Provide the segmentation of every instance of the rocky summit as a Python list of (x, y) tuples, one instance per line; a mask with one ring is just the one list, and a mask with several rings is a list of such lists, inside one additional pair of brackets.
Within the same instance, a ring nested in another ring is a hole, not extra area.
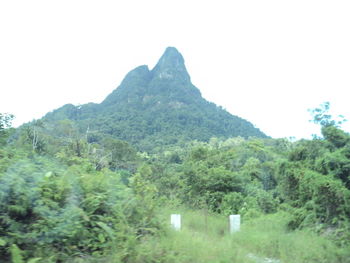
[(173, 47), (168, 47), (154, 68), (150, 70), (147, 65), (140, 66), (129, 72), (118, 87), (100, 104), (91, 103), (79, 106), (66, 105), (46, 115), (44, 119), (49, 122), (67, 119), (75, 122), (83, 132), (87, 127), (95, 133), (94, 139), (98, 140), (99, 135), (108, 135), (114, 138), (124, 140), (129, 142), (141, 150), (151, 151), (153, 147), (177, 144), (182, 144), (191, 140), (206, 141), (213, 137), (226, 138), (240, 136), (245, 138), (253, 136), (263, 138), (267, 136), (249, 122), (237, 116), (232, 115), (222, 108), (204, 99), (199, 90), (192, 84), (190, 76), (186, 68), (183, 56)]

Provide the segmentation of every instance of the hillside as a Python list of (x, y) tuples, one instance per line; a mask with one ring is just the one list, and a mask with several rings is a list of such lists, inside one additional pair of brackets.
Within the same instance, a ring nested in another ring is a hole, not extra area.
[(192, 140), (207, 141), (212, 137), (226, 138), (240, 136), (245, 138), (252, 137), (266, 138), (267, 136), (249, 122), (237, 116), (232, 115), (222, 108), (204, 99), (199, 90), (192, 84), (190, 76), (186, 69), (183, 57), (176, 48), (168, 47), (152, 71), (145, 65), (136, 68), (128, 73), (118, 88), (108, 95), (102, 103), (98, 104), (91, 103), (80, 106), (68, 104), (48, 114), (43, 118), (48, 122), (69, 119), (75, 121), (83, 132), (89, 128), (95, 134), (89, 139), (98, 141), (100, 137), (106, 134), (118, 139), (128, 141), (142, 150), (152, 150), (154, 147), (173, 144), (181, 144)]

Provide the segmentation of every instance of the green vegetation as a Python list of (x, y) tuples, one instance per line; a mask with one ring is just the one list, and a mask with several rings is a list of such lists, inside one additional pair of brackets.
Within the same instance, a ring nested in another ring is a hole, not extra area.
[[(120, 87), (100, 104), (89, 104), (78, 107), (67, 105), (41, 119), (23, 125), (18, 129), (11, 128), (12, 114), (0, 114), (0, 261), (18, 263), (85, 262), (89, 263), (206, 262), (350, 263), (350, 135), (340, 128), (343, 118), (336, 122), (328, 112), (328, 102), (312, 111), (313, 121), (321, 126), (322, 137), (294, 142), (284, 139), (272, 139), (267, 137), (249, 123), (203, 100), (199, 92), (191, 83), (180, 54), (170, 47), (151, 72), (145, 65), (129, 73)], [(240, 214), (242, 218), (241, 232), (229, 234), (227, 217), (231, 214)], [(170, 228), (169, 221), (171, 213), (181, 213), (183, 220), (182, 230), (178, 232)]]
[(11, 127), (11, 123), (14, 116), (10, 114), (6, 114), (0, 113), (0, 146), (2, 146), (6, 143), (6, 139), (7, 139), (11, 130), (11, 129), (8, 128)]
[[(276, 262), (288, 262), (293, 263), (308, 262), (348, 262), (349, 251), (344, 248), (340, 248), (327, 238), (318, 235), (311, 231), (289, 231), (287, 226), (289, 219), (289, 213), (281, 212), (244, 220), (241, 230), (233, 235), (228, 234), (227, 217), (220, 215), (209, 213), (206, 210), (196, 211), (178, 208), (176, 211), (180, 211), (183, 216), (183, 228), (180, 232), (170, 231), (166, 237), (161, 240), (155, 240), (154, 246), (167, 250), (168, 262), (264, 262), (262, 260), (267, 258)], [(174, 210), (167, 210), (165, 214), (169, 215)]]
[[(1, 139), (4, 144), (0, 150), (0, 259), (5, 262), (36, 262), (40, 263), (65, 262), (262, 262), (266, 258), (280, 262), (350, 262), (350, 179), (349, 175), (350, 159), (350, 135), (340, 129), (327, 113), (328, 107), (317, 111), (315, 119), (320, 124), (323, 137), (292, 142), (285, 139), (233, 138), (225, 139), (211, 138), (208, 142), (192, 141), (181, 147), (175, 144), (155, 153), (137, 152), (129, 143), (106, 136), (95, 142), (89, 141), (89, 132), (81, 133), (75, 122), (68, 120), (59, 121), (56, 126), (40, 121), (33, 122), (16, 129), (10, 128), (11, 117), (2, 119)], [(240, 232), (229, 235), (227, 218), (228, 214), (241, 214), (243, 224)], [(182, 214), (183, 228), (179, 233), (169, 228), (169, 215), (174, 212)]]
[[(266, 139), (266, 135), (256, 128), (249, 122), (241, 118), (232, 115), (220, 107), (203, 99), (198, 89), (192, 84), (184, 64), (184, 60), (180, 53), (174, 48), (168, 48), (155, 67), (150, 71), (147, 66), (141, 66), (129, 72), (119, 87), (112, 92), (100, 105), (91, 103), (79, 106), (66, 105), (46, 115), (44, 119), (48, 124), (56, 126), (57, 122), (68, 119), (74, 121), (80, 132), (84, 133), (89, 130), (89, 142), (98, 142), (107, 135), (130, 143), (139, 150), (150, 152), (156, 152), (175, 144), (182, 146), (191, 140), (208, 141), (211, 137), (226, 138), (240, 136), (246, 138), (252, 136)], [(55, 128), (51, 133), (55, 135)]]

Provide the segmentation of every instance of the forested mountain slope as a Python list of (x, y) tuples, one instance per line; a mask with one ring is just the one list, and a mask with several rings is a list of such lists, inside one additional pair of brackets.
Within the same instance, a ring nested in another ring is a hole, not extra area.
[(145, 66), (138, 67), (128, 73), (118, 88), (113, 91), (101, 104), (90, 103), (80, 106), (68, 104), (48, 114), (43, 118), (48, 122), (53, 122), (65, 119), (75, 120), (82, 132), (88, 129), (92, 131), (90, 141), (97, 141), (106, 134), (118, 139), (128, 141), (142, 150), (151, 150), (158, 146), (184, 143), (191, 140), (207, 141), (212, 137), (226, 138), (240, 136), (245, 138), (252, 137), (266, 138), (267, 136), (249, 122), (239, 117), (232, 115), (225, 110), (206, 100), (202, 97), (200, 91), (191, 82), (190, 76), (186, 69), (182, 55), (174, 47), (169, 47), (152, 70)]

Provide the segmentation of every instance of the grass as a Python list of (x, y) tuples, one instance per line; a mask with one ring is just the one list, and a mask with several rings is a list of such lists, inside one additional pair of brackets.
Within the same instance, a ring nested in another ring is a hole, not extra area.
[(314, 262), (321, 263), (346, 263), (350, 262), (350, 254), (347, 250), (338, 248), (332, 241), (307, 230), (299, 231), (287, 231), (286, 226), (288, 219), (288, 214), (282, 213), (267, 215), (244, 223), (240, 232), (231, 237), (236, 243), (252, 253), (260, 256), (279, 259), (282, 263), (310, 263)]
[[(282, 212), (275, 214), (261, 216), (258, 218), (247, 221), (242, 220), (241, 231), (230, 235), (228, 228), (228, 218), (224, 216), (209, 213), (205, 211), (195, 211), (182, 208), (173, 209), (163, 208), (160, 216), (163, 222), (167, 222), (167, 230), (165, 235), (149, 240), (144, 243), (144, 252), (149, 252), (149, 261), (138, 261), (141, 262), (206, 262), (211, 263), (238, 262), (242, 263), (263, 262), (265, 258), (277, 259), (273, 262), (290, 263), (350, 263), (350, 251), (338, 248), (333, 242), (310, 231), (295, 231), (291, 232), (287, 230), (286, 225), (288, 221), (288, 214)], [(172, 230), (169, 225), (171, 213), (178, 213), (182, 215), (182, 227), (181, 231)]]
[[(154, 236), (148, 236), (138, 245), (133, 246), (133, 253), (126, 262), (135, 263), (234, 263), (265, 263), (269, 262), (280, 263), (350, 263), (350, 249), (342, 249), (338, 247), (330, 240), (325, 237), (320, 236), (310, 231), (288, 231), (286, 227), (288, 220), (288, 214), (284, 212), (268, 215), (264, 215), (254, 219), (242, 220), (241, 230), (233, 234), (229, 233), (227, 217), (198, 210), (194, 211), (179, 207), (175, 208), (164, 207), (160, 209), (159, 216), (164, 225), (165, 232)], [(182, 220), (182, 229), (178, 231), (173, 230), (170, 225), (170, 215), (173, 213), (181, 214)], [(102, 263), (113, 263), (122, 262), (117, 259), (118, 251), (115, 255)]]
[(142, 260), (135, 262), (181, 262), (186, 263), (207, 262), (209, 263), (220, 262), (256, 262), (247, 258), (245, 251), (238, 248), (234, 249), (233, 241), (228, 232), (228, 220), (222, 216), (213, 214), (209, 214), (204, 211), (193, 211), (182, 209), (172, 212), (167, 209), (163, 209), (161, 216), (164, 222), (170, 222), (170, 213), (178, 213), (182, 215), (182, 227), (181, 231), (175, 231), (168, 226), (165, 235), (149, 240), (143, 244), (144, 247), (143, 252), (150, 252), (150, 257), (143, 257)]

